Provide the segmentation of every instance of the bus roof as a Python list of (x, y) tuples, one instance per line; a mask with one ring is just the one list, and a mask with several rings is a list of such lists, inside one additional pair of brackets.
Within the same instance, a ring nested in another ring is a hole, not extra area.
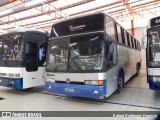
[[(106, 13), (102, 12), (97, 12), (93, 13), (90, 13), (76, 16), (64, 19), (60, 21), (58, 21), (52, 24), (54, 25), (55, 24), (62, 23), (66, 21), (68, 21), (79, 18), (93, 15), (100, 14), (107, 15)], [(109, 16), (110, 15), (108, 15), (108, 16)]]

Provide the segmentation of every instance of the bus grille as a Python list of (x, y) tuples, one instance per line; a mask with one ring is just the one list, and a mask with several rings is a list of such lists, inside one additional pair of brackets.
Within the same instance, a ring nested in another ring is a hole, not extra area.
[[(80, 85), (84, 85), (84, 82), (81, 82), (71, 81), (69, 84), (75, 84)], [(55, 81), (56, 83), (67, 84), (69, 83), (67, 83), (65, 82), (67, 81)]]

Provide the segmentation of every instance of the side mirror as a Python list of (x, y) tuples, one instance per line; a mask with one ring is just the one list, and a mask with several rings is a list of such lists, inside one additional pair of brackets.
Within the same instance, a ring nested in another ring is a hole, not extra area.
[(25, 46), (25, 53), (28, 54), (29, 52), (29, 43), (26, 43)]
[(142, 40), (141, 41), (141, 45), (142, 49), (145, 49), (147, 45), (147, 29), (145, 29), (143, 33)]

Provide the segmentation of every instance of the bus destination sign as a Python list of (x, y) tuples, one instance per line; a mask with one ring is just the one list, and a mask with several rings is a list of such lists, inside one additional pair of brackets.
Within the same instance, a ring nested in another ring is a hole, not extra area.
[(150, 23), (151, 27), (158, 26), (160, 25), (160, 15), (159, 17), (153, 18), (151, 20), (151, 25)]

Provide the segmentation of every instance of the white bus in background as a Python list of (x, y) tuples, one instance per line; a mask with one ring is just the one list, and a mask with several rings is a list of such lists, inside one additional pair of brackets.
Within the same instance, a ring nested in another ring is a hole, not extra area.
[(146, 60), (147, 76), (147, 81), (149, 84), (150, 89), (157, 90), (159, 90), (160, 88), (160, 16), (158, 17), (156, 17), (149, 20), (148, 25), (146, 30), (144, 30), (144, 33), (142, 39), (142, 47), (146, 49)]
[(70, 19), (57, 23), (52, 26), (51, 34), (48, 45), (47, 60), (47, 64), (46, 68), (47, 76), (46, 87), (48, 91), (56, 94), (60, 94), (68, 96), (72, 96), (89, 98), (100, 99), (108, 97), (116, 91), (120, 92), (125, 82), (127, 82), (130, 78), (136, 74), (138, 74), (141, 66), (140, 47), (140, 43), (128, 32), (113, 19), (109, 16), (103, 13), (97, 13)]
[(44, 85), (46, 77), (45, 74), (46, 55), (46, 51), (48, 36), (46, 32), (44, 32), (36, 30), (24, 29), (25, 30), (17, 31), (0, 35), (0, 86), (13, 87), (11, 88), (24, 89), (29, 88), (37, 86)]

